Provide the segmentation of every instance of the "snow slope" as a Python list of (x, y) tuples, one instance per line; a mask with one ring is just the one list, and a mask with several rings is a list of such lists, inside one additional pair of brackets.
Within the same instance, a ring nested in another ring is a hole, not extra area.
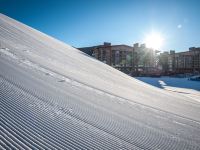
[(9, 148), (18, 149), (153, 149), (200, 149), (200, 104), (187, 97), (170, 93), (144, 83), (136, 79), (134, 79), (88, 56), (76, 49), (53, 38), (12, 19), (0, 13), (0, 120), (0, 149), (5, 149)]
[(157, 87), (168, 91), (176, 94), (180, 94), (190, 98), (190, 99), (194, 99), (192, 100), (196, 101), (200, 102), (200, 82), (198, 81), (196, 81), (188, 80), (188, 78), (184, 78), (168, 77), (153, 78), (149, 77), (138, 77), (136, 78), (142, 81)]

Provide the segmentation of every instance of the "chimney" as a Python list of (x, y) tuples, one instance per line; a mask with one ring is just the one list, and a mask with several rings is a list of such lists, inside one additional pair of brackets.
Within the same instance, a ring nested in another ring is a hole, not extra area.
[(104, 42), (104, 46), (111, 46), (111, 43), (107, 42)]

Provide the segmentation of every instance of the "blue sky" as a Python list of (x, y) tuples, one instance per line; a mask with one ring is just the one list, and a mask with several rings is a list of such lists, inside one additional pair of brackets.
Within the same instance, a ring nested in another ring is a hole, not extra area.
[(32, 27), (50, 35), (71, 45), (77, 47), (82, 47), (102, 44), (105, 41), (110, 42), (113, 44), (124, 44), (131, 45), (137, 42), (143, 42), (146, 35), (153, 31), (162, 34), (164, 42), (160, 50), (168, 50), (173, 49), (177, 51), (184, 51), (193, 46), (200, 47), (200, 0), (54, 0), (0, 0), (0, 12), (24, 23)]

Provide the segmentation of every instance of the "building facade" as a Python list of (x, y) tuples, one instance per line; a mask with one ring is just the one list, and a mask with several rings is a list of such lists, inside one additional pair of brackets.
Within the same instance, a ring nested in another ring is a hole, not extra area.
[(158, 73), (157, 65), (158, 61), (157, 56), (157, 51), (151, 48), (147, 48), (145, 44), (138, 45), (140, 44), (136, 43), (133, 48), (133, 73), (136, 73), (136, 75), (152, 75)]
[(139, 45), (139, 43), (135, 43), (133, 47), (126, 45), (111, 45), (111, 43), (104, 42), (104, 44), (102, 45), (94, 46), (90, 47), (78, 48), (80, 50), (111, 66), (125, 73), (130, 74), (136, 75), (141, 74), (147, 74), (150, 72), (155, 71), (156, 65), (156, 51), (152, 49), (148, 48), (143, 44)]
[(106, 42), (105, 41), (103, 45), (94, 46), (90, 47), (80, 48), (78, 49), (90, 55), (103, 62), (123, 72), (128, 74), (131, 73), (132, 69), (132, 64), (133, 66), (132, 59), (133, 47), (126, 45), (111, 45), (111, 43)]
[(190, 49), (189, 47), (189, 51), (175, 53), (175, 51), (170, 51), (170, 53), (166, 52), (160, 54), (160, 64), (161, 62), (163, 72), (173, 73), (177, 74), (178, 73), (187, 73), (200, 72), (200, 48), (191, 47)]

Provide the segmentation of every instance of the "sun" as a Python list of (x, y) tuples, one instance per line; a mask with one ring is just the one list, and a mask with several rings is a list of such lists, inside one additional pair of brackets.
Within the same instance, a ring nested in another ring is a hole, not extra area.
[(163, 44), (164, 39), (163, 39), (162, 35), (158, 33), (152, 32), (151, 34), (147, 35), (144, 41), (144, 43), (145, 43), (147, 47), (152, 48), (157, 50), (160, 49)]

